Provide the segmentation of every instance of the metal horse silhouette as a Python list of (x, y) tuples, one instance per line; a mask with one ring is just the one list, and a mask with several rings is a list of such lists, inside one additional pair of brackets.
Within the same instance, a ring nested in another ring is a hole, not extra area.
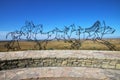
[(92, 39), (96, 39), (96, 35), (97, 36), (99, 35), (97, 33), (100, 28), (101, 24), (100, 21), (97, 21), (93, 24), (94, 25), (88, 28), (85, 28), (85, 29), (84, 33), (88, 33), (89, 35), (87, 37), (88, 40), (88, 37), (94, 36), (93, 37)]
[[(26, 35), (21, 31), (15, 30), (17, 31), (11, 32), (9, 32), (6, 36), (7, 39), (9, 35), (10, 37), (11, 35), (12, 40), (5, 45), (6, 48), (7, 46), (7, 51), (11, 50), (9, 49), (13, 50), (17, 50), (21, 49), (18, 41), (21, 40), (21, 36), (24, 35)], [(14, 47), (15, 41), (17, 45), (15, 46)]]
[[(61, 29), (57, 28), (57, 27), (50, 31), (44, 32), (43, 30), (43, 26), (42, 24), (36, 25), (31, 21), (27, 21), (25, 22), (25, 26), (21, 27), (21, 29), (19, 30), (17, 30), (13, 32), (9, 32), (6, 36), (6, 38), (11, 37), (11, 41), (8, 42), (5, 46), (9, 52), (10, 48), (12, 50), (20, 50), (21, 48), (19, 44), (19, 40), (25, 39), (26, 40), (31, 41), (31, 40), (35, 42), (34, 48), (42, 50), (40, 49), (46, 49), (47, 45), (50, 42), (48, 41), (57, 40), (57, 41), (64, 40), (62, 41), (67, 42), (71, 44), (71, 48), (69, 49), (79, 49), (81, 46), (81, 39), (86, 40), (91, 40), (96, 41), (107, 46), (110, 50), (115, 50), (115, 46), (109, 42), (104, 40), (103, 39), (104, 35), (109, 34), (113, 34), (115, 31), (116, 30), (109, 26), (106, 26), (105, 22), (104, 20), (102, 25), (101, 22), (97, 20), (92, 26), (87, 28), (83, 28), (80, 26), (75, 26), (75, 24), (73, 24), (69, 26), (64, 26), (64, 29)], [(44, 38), (42, 37), (43, 35), (44, 37)], [(15, 45), (16, 42), (16, 47)], [(82, 35), (84, 36), (81, 36)]]

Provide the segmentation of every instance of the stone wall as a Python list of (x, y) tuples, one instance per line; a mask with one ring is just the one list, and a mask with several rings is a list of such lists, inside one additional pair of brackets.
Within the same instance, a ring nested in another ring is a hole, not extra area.
[(120, 71), (120, 59), (105, 59), (89, 58), (59, 58), (53, 57), (55, 58), (48, 57), (44, 57), (46, 58), (31, 58), (21, 59), (5, 60), (1, 60), (0, 63), (0, 70), (4, 70), (17, 68), (21, 68), (36, 67), (90, 67), (95, 68), (110, 69), (119, 69)]

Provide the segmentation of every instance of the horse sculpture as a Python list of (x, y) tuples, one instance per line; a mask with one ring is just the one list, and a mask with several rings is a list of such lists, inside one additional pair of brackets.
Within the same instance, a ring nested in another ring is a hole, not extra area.
[[(21, 40), (21, 36), (26, 35), (21, 31), (15, 30), (17, 31), (11, 32), (9, 32), (6, 36), (6, 40), (9, 36), (13, 39), (9, 41), (5, 46), (7, 48), (7, 52), (9, 49), (15, 50), (19, 50), (20, 48), (20, 46), (18, 40)], [(17, 46), (13, 45), (16, 43), (14, 42), (17, 42)]]
[(77, 30), (76, 28), (76, 35), (78, 36), (78, 40), (80, 40), (80, 37), (83, 32), (84, 29), (80, 26), (79, 25)]
[(34, 23), (32, 21), (30, 22), (31, 21), (26, 21), (25, 24), (26, 25), (22, 27), (21, 30), (25, 35), (27, 39), (28, 40), (32, 40), (34, 32), (33, 31), (33, 30), (35, 27)]
[(21, 31), (15, 30), (17, 31), (11, 32), (10, 32), (6, 35), (6, 39), (9, 37), (7, 36), (11, 36), (12, 40), (20, 40), (22, 35), (26, 35)]
[(34, 27), (32, 31), (34, 36), (33, 36), (35, 40), (37, 40), (37, 36), (38, 34), (42, 34), (43, 30), (43, 25), (42, 24), (36, 25), (35, 24), (35, 29)]
[(113, 27), (107, 26), (105, 27), (101, 27), (98, 32), (99, 36), (99, 39), (102, 39), (104, 35), (109, 34), (113, 34), (115, 31), (115, 29), (111, 28)]
[[(109, 34), (113, 34), (115, 31), (116, 30), (109, 26), (106, 26), (104, 21), (103, 20), (103, 25), (101, 25), (100, 21), (96, 21), (91, 27), (87, 28), (82, 28), (81, 26), (77, 26), (77, 27), (73, 24), (69, 26), (64, 26), (64, 28), (62, 29), (57, 28), (57, 27), (52, 30), (45, 32), (43, 30), (43, 26), (42, 24), (36, 25), (31, 21), (26, 21), (24, 26), (19, 30), (21, 31), (17, 31), (17, 30), (13, 32), (8, 33), (6, 36), (7, 39), (10, 36), (12, 40), (5, 46), (10, 49), (10, 48), (14, 50), (15, 48), (13, 46), (16, 41), (20, 49), (19, 42), (17, 42), (23, 38), (25, 38), (25, 40), (32, 40), (37, 44), (33, 45), (38, 49), (46, 49), (46, 47), (48, 43), (48, 41), (56, 40), (60, 41), (58, 40), (63, 40), (64, 42), (68, 42), (70, 44), (71, 48), (75, 49), (79, 49), (81, 45), (82, 41), (81, 43), (81, 35), (83, 35), (83, 39), (90, 39), (94, 41), (100, 40), (98, 41), (101, 43), (106, 45), (109, 43), (105, 41), (101, 42), (103, 41), (101, 41), (104, 35)], [(110, 48), (114, 47), (115, 46), (111, 46)], [(87, 36), (84, 35), (86, 34)]]
[(106, 26), (105, 22), (103, 20), (103, 27), (100, 27), (99, 31), (98, 29), (99, 39), (102, 39), (104, 35), (109, 34), (113, 34), (115, 31), (115, 29), (109, 26)]
[(97, 21), (93, 24), (94, 25), (89, 28), (85, 28), (85, 29), (84, 33), (88, 33), (88, 35), (86, 39), (87, 39), (92, 36), (94, 37), (91, 39), (95, 40), (98, 35), (97, 33), (100, 28), (101, 24), (100, 21)]

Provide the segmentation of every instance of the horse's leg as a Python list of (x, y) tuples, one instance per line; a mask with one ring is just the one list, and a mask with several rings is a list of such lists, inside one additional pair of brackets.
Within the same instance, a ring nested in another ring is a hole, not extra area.
[(103, 39), (104, 33), (102, 33), (101, 36), (101, 41)]
[(83, 34), (83, 38), (85, 41), (85, 31)]
[(21, 40), (21, 38), (19, 38), (23, 35), (22, 34), (18, 36), (18, 39)]
[(10, 47), (13, 51), (14, 50), (14, 46), (15, 40), (11, 40)]
[(21, 49), (19, 43), (19, 41), (17, 39), (17, 44), (19, 49)]
[(80, 42), (80, 38), (81, 38), (79, 33), (78, 37), (79, 35), (79, 40)]
[(45, 43), (44, 47), (43, 45), (45, 51), (47, 48), (46, 49), (48, 42), (48, 40), (46, 40)]
[(100, 39), (100, 37), (98, 33), (99, 32), (96, 32), (97, 36), (97, 37), (95, 38)]
[(6, 45), (7, 51), (11, 50), (10, 49), (10, 43), (9, 41)]
[(10, 44), (11, 46), (12, 48), (14, 44), (14, 40), (11, 40)]
[(29, 33), (27, 31), (27, 36), (26, 37), (28, 41), (29, 39)]
[(35, 37), (34, 37), (36, 41), (38, 39), (36, 37), (37, 33), (35, 33)]
[(86, 39), (87, 41), (90, 36), (91, 36), (90, 32), (86, 32), (88, 33), (88, 35)]
[(93, 41), (97, 40), (96, 39), (96, 33), (93, 33), (94, 37), (93, 36)]

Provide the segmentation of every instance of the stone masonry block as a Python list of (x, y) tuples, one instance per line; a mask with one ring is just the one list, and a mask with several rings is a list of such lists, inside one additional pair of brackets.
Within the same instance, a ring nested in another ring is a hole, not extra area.
[(120, 69), (120, 64), (116, 64), (116, 69)]
[(111, 60), (109, 64), (110, 65), (115, 66), (117, 62), (117, 60)]

